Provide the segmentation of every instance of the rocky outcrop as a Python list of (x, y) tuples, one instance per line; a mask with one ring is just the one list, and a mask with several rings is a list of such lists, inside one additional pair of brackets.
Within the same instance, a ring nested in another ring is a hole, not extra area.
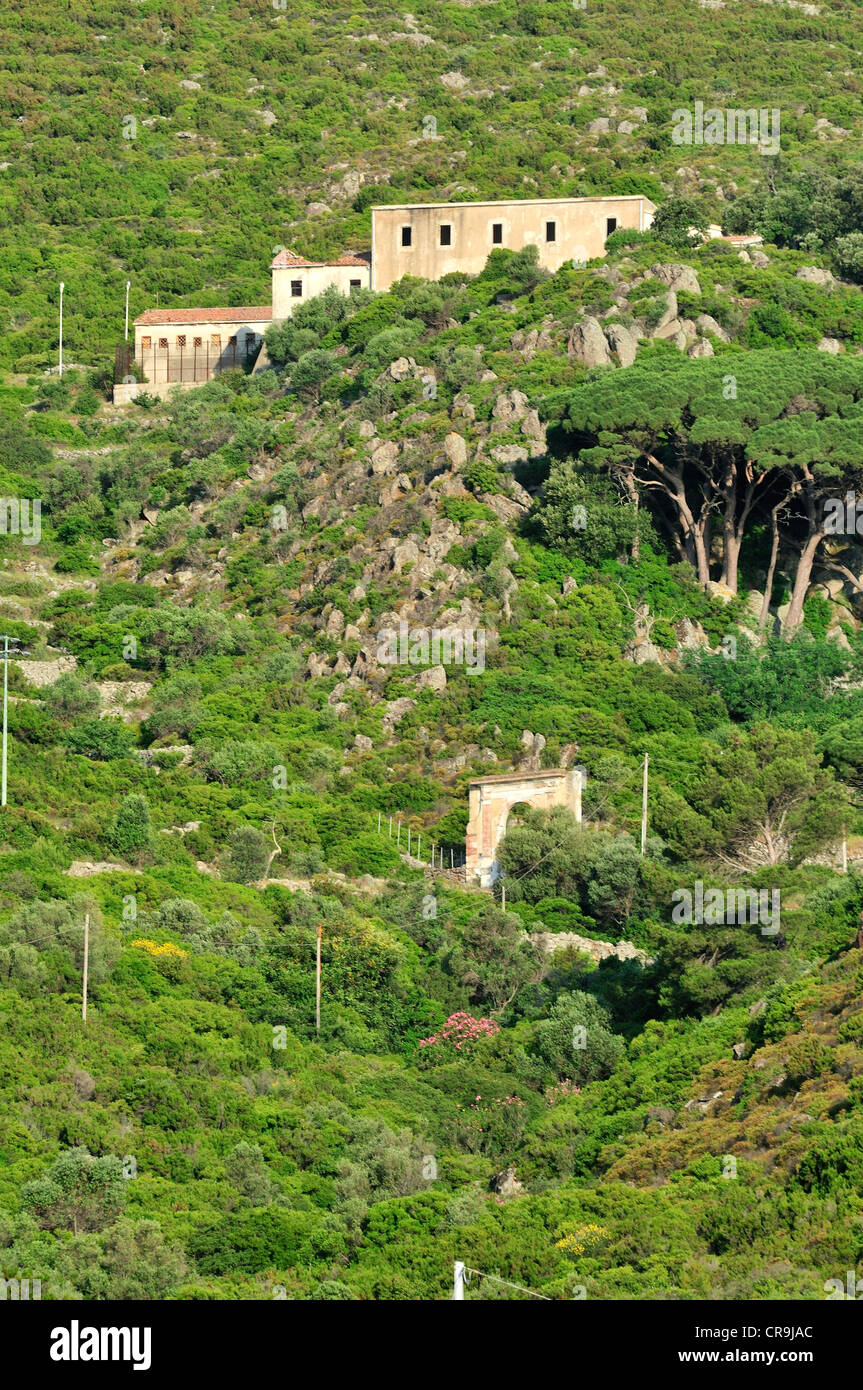
[(582, 936), (576, 933), (566, 932), (562, 933), (540, 932), (527, 935), (528, 939), (538, 945), (546, 955), (552, 955), (558, 951), (566, 949), (574, 949), (589, 956), (596, 961), (612, 957), (622, 960), (637, 960), (643, 965), (650, 963), (651, 959), (645, 951), (626, 941), (614, 943)]
[(651, 275), (675, 291), (683, 291), (697, 295), (702, 293), (696, 272), (693, 267), (687, 265), (673, 264), (656, 264), (651, 269)]
[(374, 475), (383, 475), (395, 473), (397, 469), (399, 446), (395, 441), (386, 441), (375, 448), (371, 456), (371, 470)]
[(65, 875), (75, 878), (85, 878), (105, 873), (116, 872), (130, 872), (129, 866), (121, 863), (106, 861), (73, 861), (69, 868), (63, 871)]
[(444, 443), (444, 451), (449, 462), (453, 469), (460, 469), (466, 464), (468, 456), (467, 444), (463, 436), (456, 432), (449, 432), (446, 437)]
[(567, 354), (590, 368), (611, 365), (611, 359), (607, 340), (599, 321), (591, 315), (572, 327), (567, 346)]
[(796, 278), (802, 281), (824, 287), (828, 287), (838, 283), (830, 270), (812, 266), (799, 267), (796, 273)]
[(621, 367), (631, 366), (635, 361), (638, 349), (638, 334), (621, 323), (612, 321), (605, 325), (605, 336), (611, 348), (616, 354)]
[(696, 321), (696, 325), (699, 331), (703, 334), (709, 334), (726, 343), (730, 341), (730, 336), (712, 316), (702, 313), (697, 316)]

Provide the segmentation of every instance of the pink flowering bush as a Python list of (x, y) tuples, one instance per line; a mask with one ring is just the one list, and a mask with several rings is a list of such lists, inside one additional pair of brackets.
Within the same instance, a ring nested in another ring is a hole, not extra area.
[(485, 1098), (478, 1094), (466, 1104), (456, 1103), (456, 1115), (444, 1125), (449, 1141), (466, 1152), (496, 1156), (510, 1152), (521, 1139), (527, 1119), (527, 1108), (521, 1096), (507, 1095)]
[(451, 1015), (436, 1033), (426, 1038), (419, 1040), (418, 1045), (420, 1049), (432, 1049), (442, 1056), (454, 1051), (468, 1055), (478, 1041), (487, 1037), (492, 1037), (500, 1031), (498, 1024), (489, 1018), (477, 1018), (463, 1011), (459, 1011)]

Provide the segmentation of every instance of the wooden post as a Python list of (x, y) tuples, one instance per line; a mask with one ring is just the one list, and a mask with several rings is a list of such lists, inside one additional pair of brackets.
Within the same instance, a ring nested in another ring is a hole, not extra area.
[(408, 826), (408, 830), (407, 851), (408, 855), (410, 855), (411, 849), (411, 833), (410, 826)]
[(644, 762), (643, 785), (642, 817), (641, 834), (641, 852), (642, 858), (645, 854), (647, 827), (648, 801), (648, 776), (649, 754), (645, 752)]
[(389, 819), (389, 829), (388, 831), (390, 838), (392, 834), (392, 816), (390, 816)]
[(320, 1033), (321, 997), (321, 951), (322, 929), (320, 922), (317, 928), (316, 963), (316, 1032)]
[(378, 819), (377, 831), (380, 835), (381, 829), (381, 822), (382, 814), (379, 810)]
[(847, 848), (846, 827), (843, 823), (842, 830), (841, 859), (842, 865), (842, 874), (847, 874)]
[(85, 914), (84, 935), (83, 991), (82, 1000), (82, 1019), (86, 1024), (87, 1012), (88, 976), (89, 956), (89, 914)]
[(398, 822), (397, 827), (397, 849), (400, 849), (400, 842), (401, 824), (402, 823)]
[(421, 860), (421, 835), (418, 834), (417, 842), (416, 857)]

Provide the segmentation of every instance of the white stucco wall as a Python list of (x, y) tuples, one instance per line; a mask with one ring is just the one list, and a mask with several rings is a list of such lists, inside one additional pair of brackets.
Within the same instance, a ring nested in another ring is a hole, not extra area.
[[(407, 273), (433, 281), (456, 270), (477, 275), (484, 267), (490, 252), (498, 246), (515, 252), (532, 243), (538, 247), (540, 265), (553, 272), (570, 260), (583, 261), (604, 255), (609, 219), (615, 219), (617, 228), (649, 229), (656, 207), (642, 196), (600, 196), (593, 198), (512, 200), (483, 203), (407, 205), (380, 206), (372, 208), (373, 288), (382, 292)], [(411, 246), (402, 246), (402, 227), (411, 228)], [(449, 245), (441, 245), (441, 227), (449, 227)], [(501, 242), (494, 242), (493, 229), (496, 223), (501, 227)], [(547, 225), (554, 222), (554, 240), (547, 240)]]
[[(157, 322), (135, 325), (135, 359), (152, 385), (194, 384), (234, 365), (243, 365), (247, 356), (256, 357), (264, 332), (271, 322), (270, 318), (246, 318), (230, 321), (223, 321), (207, 318), (205, 309), (200, 319), (187, 322)], [(185, 345), (179, 343), (184, 337)]]
[[(291, 316), (295, 309), (307, 300), (321, 293), (330, 286), (334, 286), (347, 296), (351, 292), (352, 282), (358, 282), (361, 288), (369, 288), (371, 275), (370, 266), (317, 265), (296, 267), (272, 267), (272, 299), (274, 320), (282, 320)], [(297, 296), (292, 293), (292, 282), (299, 284), (302, 292)]]

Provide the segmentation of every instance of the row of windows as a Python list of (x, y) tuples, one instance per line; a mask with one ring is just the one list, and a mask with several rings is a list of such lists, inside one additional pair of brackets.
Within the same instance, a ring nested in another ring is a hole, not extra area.
[[(303, 293), (303, 282), (300, 280), (291, 280), (291, 293), (292, 297), (302, 297)], [(359, 279), (351, 279), (349, 283), (350, 291), (362, 288), (362, 281)]]
[[(233, 348), (237, 346), (238, 341), (253, 345), (258, 339), (259, 335), (252, 333), (245, 336), (232, 335), (228, 340), (228, 347)], [(209, 338), (209, 348), (220, 350), (222, 345), (221, 334), (211, 334)], [(187, 335), (182, 334), (176, 336), (175, 345), (177, 349), (184, 349), (189, 345)], [(152, 336), (142, 336), (141, 343), (142, 350), (149, 350), (153, 345)], [(194, 335), (191, 345), (195, 350), (203, 347), (203, 337)], [(167, 337), (159, 337), (157, 341), (158, 348), (164, 350), (168, 348), (169, 342)]]
[[(442, 222), (439, 226), (439, 245), (443, 247), (449, 247), (453, 245), (453, 229), (452, 224)], [(502, 246), (504, 237), (504, 223), (495, 221), (491, 226), (491, 245)], [(555, 220), (548, 220), (545, 224), (545, 243), (555, 243), (557, 239), (557, 224)], [(405, 224), (401, 228), (401, 247), (408, 248), (413, 245), (413, 226)], [(617, 229), (617, 218), (611, 217), (606, 219), (606, 237)]]

